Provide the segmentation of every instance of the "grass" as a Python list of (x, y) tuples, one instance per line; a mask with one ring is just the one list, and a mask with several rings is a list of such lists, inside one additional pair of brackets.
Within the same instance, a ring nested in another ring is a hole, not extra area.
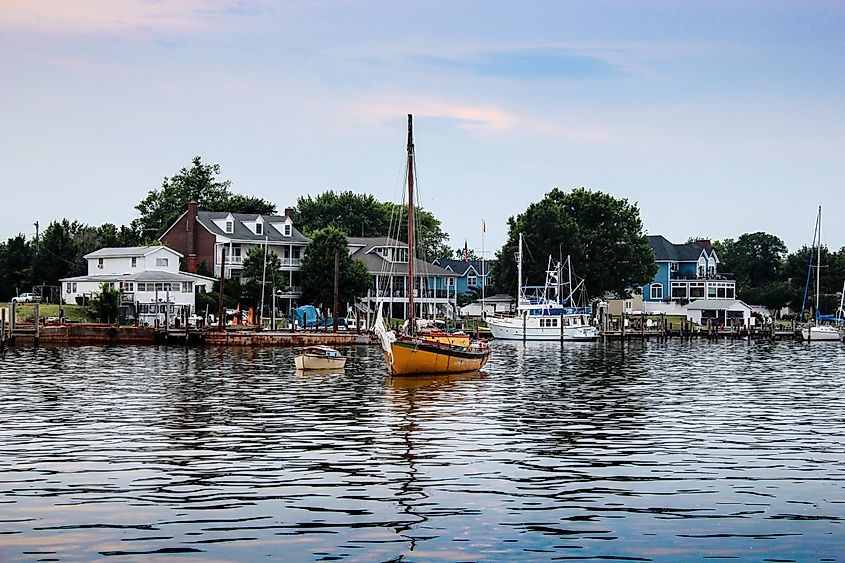
[[(97, 322), (89, 315), (87, 307), (76, 305), (61, 305), (64, 310), (65, 319), (72, 322)], [(22, 322), (34, 322), (34, 304), (30, 303), (16, 304), (16, 315), (18, 320)], [(59, 317), (59, 310), (60, 306), (57, 304), (40, 304), (39, 309), (39, 315), (42, 317)], [(0, 308), (9, 308), (9, 303), (0, 303)]]

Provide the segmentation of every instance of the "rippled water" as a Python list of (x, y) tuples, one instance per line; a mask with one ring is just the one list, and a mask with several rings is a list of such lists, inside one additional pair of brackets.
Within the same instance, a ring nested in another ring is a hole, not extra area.
[(89, 560), (107, 556), (136, 561), (157, 553), (157, 560), (257, 560), (269, 556), (291, 560), (416, 561), (611, 559), (679, 561), (704, 559), (829, 561), (845, 559), (845, 347), (839, 344), (755, 343), (732, 341), (611, 344), (495, 343), (492, 359), (481, 375), (446, 378), (389, 379), (377, 348), (358, 347), (341, 350), (351, 357), (344, 373), (295, 374), (290, 351), (148, 347), (12, 349), (0, 357), (0, 560)]

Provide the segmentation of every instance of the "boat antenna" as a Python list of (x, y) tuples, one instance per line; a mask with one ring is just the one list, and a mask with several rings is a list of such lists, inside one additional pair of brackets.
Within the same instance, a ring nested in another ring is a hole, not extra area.
[(412, 114), (408, 114), (407, 166), (408, 170), (408, 272), (408, 310), (409, 334), (414, 336), (415, 328), (414, 279), (415, 246), (414, 233), (415, 222), (414, 217), (414, 150), (412, 120)]

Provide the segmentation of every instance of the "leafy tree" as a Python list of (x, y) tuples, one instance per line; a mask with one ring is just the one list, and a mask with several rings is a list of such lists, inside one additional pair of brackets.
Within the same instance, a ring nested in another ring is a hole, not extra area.
[(302, 286), (301, 302), (312, 303), (328, 308), (333, 304), (335, 260), (335, 253), (339, 255), (339, 277), (338, 292), (340, 304), (353, 301), (367, 292), (370, 282), (370, 277), (364, 264), (350, 257), (346, 237), (340, 229), (329, 226), (314, 233), (311, 243), (307, 246), (305, 255), (302, 260), (300, 273)]
[(30, 277), (31, 273), (32, 259), (34, 251), (33, 246), (22, 233), (14, 237), (9, 239), (4, 243), (0, 243), (0, 301), (8, 301), (13, 297), (21, 292), (28, 291), (32, 285)]
[[(807, 290), (807, 308), (815, 303), (815, 285), (816, 267), (819, 263), (819, 248), (803, 247), (787, 256), (784, 262), (782, 277), (792, 286), (794, 292), (790, 307), (794, 310), (800, 312), (804, 300), (805, 286)], [(832, 252), (823, 244), (821, 248), (820, 297), (820, 309), (826, 313), (831, 313), (838, 307), (839, 297), (835, 294), (842, 291), (842, 283), (845, 278), (845, 246), (837, 252)], [(812, 256), (813, 269), (808, 279), (808, 269), (811, 252)]]
[[(468, 260), (473, 261), (478, 261), (482, 258), (477, 254), (475, 250), (471, 248), (467, 248)], [(455, 248), (452, 254), (453, 258), (459, 260), (464, 260), (464, 248)]]
[(113, 288), (108, 284), (104, 283), (100, 285), (100, 291), (91, 295), (90, 305), (101, 322), (110, 323), (118, 319), (119, 312), (119, 304), (120, 290)]
[(744, 233), (736, 241), (729, 239), (720, 243), (715, 243), (714, 247), (720, 260), (720, 271), (732, 273), (737, 283), (738, 288), (759, 288), (781, 279), (781, 270), (784, 259), (787, 253), (787, 248), (779, 237), (764, 232)]
[(234, 213), (257, 213), (272, 214), (276, 212), (276, 205), (259, 198), (232, 194), (230, 190), (231, 180), (218, 180), (220, 172), (220, 164), (203, 164), (200, 156), (195, 156), (190, 169), (184, 167), (173, 177), (165, 177), (159, 190), (149, 190), (147, 197), (135, 207), (141, 216), (132, 222), (131, 228), (142, 235), (148, 241), (158, 238), (185, 210), (188, 202), (196, 201), (201, 209), (212, 211), (230, 211)]
[(761, 287), (751, 287), (743, 288), (738, 291), (738, 297), (747, 303), (763, 306), (769, 310), (771, 316), (776, 317), (780, 309), (787, 306), (797, 298), (797, 293), (796, 288), (784, 281), (775, 281), (768, 283)]
[[(338, 193), (330, 190), (314, 198), (310, 196), (297, 198), (297, 226), (306, 236), (312, 236), (318, 231), (329, 226), (336, 227), (348, 237), (392, 237), (407, 243), (407, 207), (393, 203), (380, 202), (371, 195), (346, 191)], [(440, 221), (431, 213), (417, 206), (415, 211), (418, 257), (430, 261), (436, 258), (451, 255), (451, 250), (445, 245), (448, 235), (442, 231)]]
[(70, 222), (67, 218), (60, 221), (53, 221), (45, 230), (35, 253), (33, 261), (31, 281), (35, 285), (58, 285), (61, 278), (87, 274), (87, 267), (79, 260), (79, 249), (74, 239), (83, 226), (76, 221)]
[(264, 279), (265, 305), (270, 306), (272, 297), (269, 293), (274, 287), (278, 290), (287, 288), (287, 279), (283, 270), (280, 258), (276, 252), (269, 250), (266, 256), (266, 272), (264, 267), (265, 261), (265, 248), (261, 246), (256, 246), (249, 249), (243, 263), (242, 279), (246, 281), (243, 285), (244, 295), (256, 305), (260, 305), (262, 293), (262, 279)]
[(548, 256), (560, 257), (571, 256), (572, 264), (578, 275), (586, 278), (587, 288), (591, 296), (601, 296), (610, 293), (625, 297), (652, 279), (657, 270), (655, 258), (644, 233), (637, 206), (599, 191), (577, 188), (569, 192), (554, 188), (541, 201), (533, 203), (523, 213), (508, 219), (509, 231), (508, 241), (497, 254), (493, 269), (497, 274), (497, 291), (512, 292), (517, 280), (517, 267), (514, 257), (517, 251), (519, 234), (524, 233), (530, 252), (525, 255), (535, 259), (523, 262), (523, 280), (540, 284), (544, 280)]

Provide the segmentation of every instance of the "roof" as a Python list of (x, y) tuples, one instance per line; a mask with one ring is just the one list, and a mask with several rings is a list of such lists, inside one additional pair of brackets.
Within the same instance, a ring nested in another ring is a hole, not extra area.
[[(285, 236), (274, 228), (266, 228), (262, 234), (258, 235), (244, 225), (244, 222), (254, 222), (260, 216), (264, 224), (274, 223), (278, 224), (285, 223), (288, 217), (275, 215), (244, 214), (238, 213), (201, 211), (197, 211), (197, 219), (207, 230), (213, 234), (235, 240), (244, 240), (260, 242), (264, 242), (265, 238), (270, 242), (295, 243), (308, 244), (310, 239), (301, 234), (295, 227), (291, 227), (291, 236)], [(225, 219), (231, 215), (234, 219), (233, 232), (227, 233), (216, 225), (213, 221)]]
[(744, 308), (750, 309), (750, 307), (742, 301), (734, 299), (733, 300), (727, 299), (700, 299), (690, 303), (687, 307), (688, 310), (725, 310), (729, 309), (735, 305), (739, 304)]
[[(347, 239), (351, 252), (350, 256), (363, 262), (370, 274), (392, 274), (397, 275), (408, 274), (408, 264), (403, 262), (391, 262), (371, 251), (377, 247), (390, 247), (407, 248), (407, 244), (387, 237), (352, 237)], [(414, 258), (415, 274), (421, 276), (440, 276), (455, 277), (455, 273), (433, 264)]]
[(676, 244), (669, 242), (666, 238), (661, 235), (649, 235), (648, 238), (649, 245), (653, 251), (658, 261), (697, 261), (704, 248), (695, 242), (691, 242), (680, 244)]
[(128, 274), (115, 274), (89, 275), (65, 278), (58, 280), (61, 282), (99, 282), (138, 281), (145, 282), (149, 281), (154, 282), (180, 282), (197, 281), (212, 282), (216, 279), (203, 276), (182, 272), (175, 272), (164, 270), (147, 270)]
[(457, 259), (439, 258), (433, 262), (436, 264), (453, 271), (460, 276), (465, 275), (471, 266), (479, 275), (482, 271), (482, 266), (485, 275), (490, 274), (490, 264), (488, 263), (482, 264), (482, 261), (478, 260), (474, 260), (466, 261)]
[(101, 248), (82, 257), (86, 259), (91, 258), (122, 257), (136, 257), (145, 256), (161, 249), (165, 249), (182, 258), (182, 254), (171, 248), (161, 245), (155, 246), (131, 247), (119, 247)]

